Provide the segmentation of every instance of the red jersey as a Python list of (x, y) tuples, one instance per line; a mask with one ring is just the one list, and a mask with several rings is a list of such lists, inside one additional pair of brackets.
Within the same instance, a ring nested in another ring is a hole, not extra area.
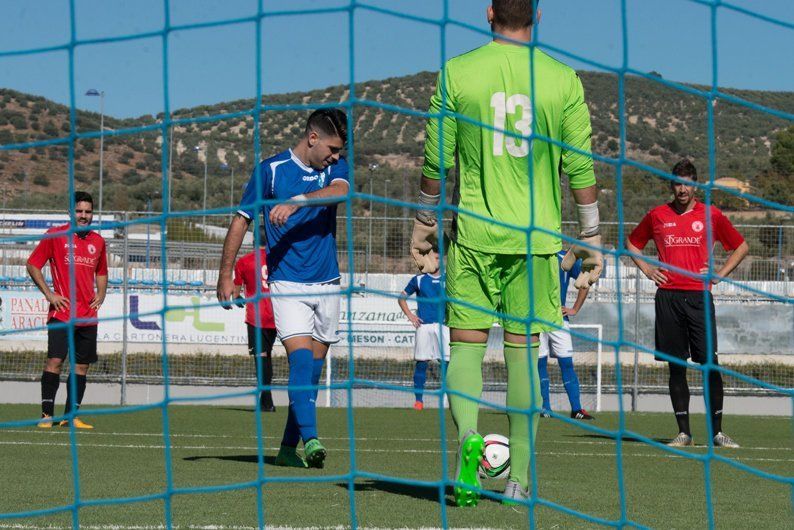
[[(246, 298), (253, 298), (257, 293), (257, 280), (261, 281), (261, 293), (270, 293), (267, 283), (268, 273), (266, 262), (266, 253), (264, 249), (259, 249), (261, 272), (256, 274), (256, 252), (250, 252), (239, 259), (235, 265), (234, 274), (234, 285), (244, 286), (244, 293)], [(275, 325), (271, 300), (267, 298), (260, 298), (256, 303), (259, 308), (260, 319), (258, 327), (271, 329), (275, 329)], [(253, 326), (257, 326), (254, 310), (254, 302), (247, 302), (246, 307), (246, 313), (245, 322)]]
[[(70, 296), (69, 263), (71, 250), (66, 234), (40, 240), (27, 262), (41, 270), (49, 261), (54, 292), (70, 300), (70, 304), (75, 305), (75, 317), (82, 319), (97, 319), (97, 311), (89, 307), (95, 295), (95, 276), (108, 276), (105, 240), (97, 232), (91, 231), (84, 233), (71, 235), (73, 248), (76, 296)], [(68, 322), (70, 318), (70, 308), (58, 312), (51, 304), (47, 319), (56, 319), (63, 322)], [(68, 231), (69, 224), (50, 228), (46, 234)], [(82, 322), (75, 325), (82, 326), (96, 325), (96, 322)]]
[[(695, 273), (708, 266), (708, 259), (711, 249), (707, 248), (707, 233), (705, 229), (706, 209), (704, 204), (697, 202), (690, 211), (680, 214), (673, 208), (671, 203), (656, 207), (647, 214), (629, 236), (629, 240), (636, 248), (643, 249), (649, 240), (653, 239), (657, 248), (659, 261)], [(711, 206), (712, 242), (719, 241), (727, 252), (734, 250), (744, 242), (744, 238), (718, 208)], [(659, 287), (663, 289), (694, 290), (711, 289), (711, 283), (704, 287), (704, 281), (669, 270), (665, 270), (668, 281)]]

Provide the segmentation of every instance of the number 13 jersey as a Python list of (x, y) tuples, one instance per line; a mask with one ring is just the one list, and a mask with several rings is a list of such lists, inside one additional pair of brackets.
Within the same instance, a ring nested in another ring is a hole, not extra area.
[[(442, 127), (440, 118), (429, 117), (427, 123), (423, 175), (437, 180), (453, 166), (457, 153), (459, 169), (454, 201), (460, 209), (453, 224), (453, 238), (460, 244), (479, 251), (506, 254), (553, 254), (561, 249), (560, 237), (553, 234), (533, 230), (528, 250), (526, 229), (532, 225), (559, 234), (561, 227), (560, 169), (568, 175), (572, 189), (581, 189), (595, 184), (591, 148), (591, 124), (581, 82), (574, 70), (537, 49), (533, 52), (525, 46), (493, 42), (448, 61), (439, 75), (429, 111), (432, 115), (444, 113)], [(524, 230), (497, 225), (493, 221), (516, 225)], [(530, 77), (530, 63), (535, 76)], [(527, 138), (534, 133), (531, 145)]]

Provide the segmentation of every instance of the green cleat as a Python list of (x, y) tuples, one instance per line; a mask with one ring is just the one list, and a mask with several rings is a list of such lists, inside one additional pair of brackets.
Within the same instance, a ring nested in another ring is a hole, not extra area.
[(304, 444), (304, 449), (305, 459), (309, 467), (320, 469), (324, 467), (324, 463), (327, 453), (325, 448), (318, 439), (314, 438)]
[(470, 506), (476, 506), (480, 496), (479, 490), (481, 486), (478, 472), (478, 468), (484, 452), (484, 441), (481, 435), (471, 430), (466, 433), (461, 443), (458, 454), (458, 467), (456, 477), (457, 482), (470, 486), (466, 487), (457, 485), (454, 488), (454, 495), (456, 504), (461, 507)]
[(275, 463), (276, 466), (286, 467), (307, 468), (307, 464), (302, 457), (297, 454), (297, 448), (281, 445), (278, 455), (276, 456)]

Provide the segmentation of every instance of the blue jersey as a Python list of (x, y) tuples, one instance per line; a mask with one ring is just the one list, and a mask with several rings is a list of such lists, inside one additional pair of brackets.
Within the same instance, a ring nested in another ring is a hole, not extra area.
[[(429, 298), (438, 298), (442, 293), (442, 289), (440, 276), (433, 276), (429, 274), (413, 276), (403, 291), (409, 296), (416, 293), (418, 297)], [(438, 304), (442, 304), (443, 308), (443, 302), (434, 302), (418, 300), (417, 316), (421, 319), (424, 324), (438, 323), (439, 318)]]
[[(269, 219), (269, 212), (276, 204), (268, 204), (257, 207), (257, 186), (255, 170), (245, 189), (238, 213), (250, 220), (255, 220), (258, 211), (262, 211), (265, 226), (268, 263), (269, 281), (287, 281), (301, 283), (323, 283), (340, 278), (337, 256), (336, 239), (336, 204), (317, 206), (305, 206), (300, 208), (289, 217), (284, 226), (274, 226)], [(263, 161), (259, 165), (259, 176), (261, 180), (261, 200), (272, 200), (285, 201), (297, 195), (311, 193), (326, 187), (336, 180), (348, 181), (348, 164), (344, 158), (321, 171), (316, 170), (303, 164), (290, 149)]]
[[(560, 267), (559, 271), (560, 284), (561, 304), (564, 308), (566, 304), (568, 290), (571, 280), (575, 281), (581, 272), (582, 261), (581, 259), (577, 259), (570, 271), (565, 271)], [(561, 251), (557, 253), (557, 255), (560, 266), (563, 258), (567, 251)], [(567, 316), (564, 320), (568, 321)]]

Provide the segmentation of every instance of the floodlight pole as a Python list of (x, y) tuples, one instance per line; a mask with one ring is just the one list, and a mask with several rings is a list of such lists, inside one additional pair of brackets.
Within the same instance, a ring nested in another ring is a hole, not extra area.
[[(208, 173), (207, 158), (208, 158), (206, 149), (205, 151), (204, 170), (203, 192), (202, 223), (202, 230), (205, 230), (206, 226), (206, 213), (207, 191), (207, 177)], [(198, 154), (202, 149), (200, 146), (195, 146), (194, 149)]]
[(90, 89), (84, 94), (88, 96), (98, 96), (100, 99), (100, 144), (99, 167), (99, 176), (98, 221), (101, 230), (102, 215), (103, 211), (103, 172), (104, 136), (104, 102), (105, 92), (95, 89)]

